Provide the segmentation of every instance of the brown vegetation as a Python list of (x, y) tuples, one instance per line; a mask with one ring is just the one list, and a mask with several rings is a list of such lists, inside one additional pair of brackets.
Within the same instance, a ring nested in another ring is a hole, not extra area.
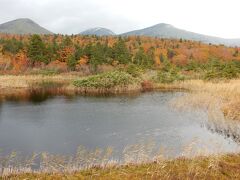
[(219, 108), (224, 113), (225, 117), (231, 119), (236, 120), (240, 120), (239, 107), (237, 104), (240, 102), (240, 79), (231, 80), (215, 82), (199, 80), (190, 80), (181, 82), (177, 82), (172, 84), (166, 85), (159, 85), (156, 87), (160, 88), (175, 89), (173, 88), (189, 90), (191, 92), (180, 98), (173, 103), (176, 107), (181, 108), (198, 108), (211, 109), (215, 108), (215, 109)]
[(174, 160), (162, 160), (151, 163), (142, 164), (138, 165), (134, 165), (116, 166), (104, 168), (92, 168), (78, 172), (70, 173), (33, 173), (29, 173), (17, 175), (13, 175), (5, 177), (4, 179), (47, 179), (51, 180), (60, 179), (120, 179), (171, 179), (240, 179), (240, 174), (239, 170), (240, 166), (240, 155), (221, 155), (223, 156), (199, 157), (193, 159), (181, 158)]

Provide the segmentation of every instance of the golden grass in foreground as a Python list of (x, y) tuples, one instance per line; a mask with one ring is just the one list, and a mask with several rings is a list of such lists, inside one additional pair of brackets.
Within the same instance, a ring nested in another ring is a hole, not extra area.
[(46, 179), (50, 180), (61, 179), (132, 179), (196, 179), (240, 179), (240, 155), (226, 155), (222, 156), (200, 157), (192, 159), (180, 158), (175, 160), (171, 160), (161, 161), (152, 163), (137, 165), (116, 166), (104, 168), (91, 168), (91, 169), (73, 173), (67, 174), (53, 173), (48, 174), (46, 173), (34, 174), (28, 173), (30, 174), (14, 175), (6, 177), (4, 179)]

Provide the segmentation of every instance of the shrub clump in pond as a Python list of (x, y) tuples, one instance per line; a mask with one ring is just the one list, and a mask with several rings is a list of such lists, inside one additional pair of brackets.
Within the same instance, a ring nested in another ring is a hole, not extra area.
[(122, 71), (111, 71), (113, 72), (109, 72), (101, 74), (90, 76), (86, 78), (78, 80), (76, 80), (73, 82), (74, 86), (78, 87), (91, 88), (112, 88), (118, 86), (122, 86), (124, 87), (129, 85), (134, 84), (138, 82), (138, 79), (133, 77), (133, 76), (126, 72)]

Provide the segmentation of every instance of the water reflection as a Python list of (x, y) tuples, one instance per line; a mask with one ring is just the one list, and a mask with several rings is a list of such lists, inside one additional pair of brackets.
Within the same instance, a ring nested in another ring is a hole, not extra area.
[[(156, 143), (156, 147), (161, 147), (172, 150), (173, 155), (180, 155), (184, 146), (190, 143), (196, 138), (208, 145), (211, 139), (222, 145), (222, 152), (228, 152), (236, 150), (239, 145), (230, 138), (225, 138), (221, 135), (207, 126), (208, 118), (208, 114), (202, 111), (188, 112), (181, 112), (173, 110), (167, 103), (172, 99), (183, 94), (171, 92), (159, 93), (147, 93), (140, 96), (124, 96), (88, 97), (78, 96), (74, 93), (70, 96), (54, 96), (57, 95), (63, 95), (62, 88), (46, 89), (33, 89), (25, 94), (26, 96), (21, 99), (10, 98), (6, 101), (0, 104), (0, 147), (4, 149), (6, 153), (15, 150), (25, 153), (40, 152), (46, 151), (52, 153), (73, 154), (79, 145), (83, 145), (87, 148), (94, 149), (97, 147), (104, 148), (111, 146), (121, 152), (128, 145), (135, 144), (140, 141), (145, 142), (151, 139)], [(210, 151), (216, 151), (210, 146), (205, 148)]]
[(207, 129), (214, 133), (217, 133), (225, 137), (225, 138), (229, 138), (233, 139), (236, 143), (240, 144), (240, 126), (239, 122), (234, 121), (227, 119), (229, 120), (224, 120), (224, 122), (220, 122), (216, 123), (214, 122), (210, 122), (206, 124)]
[[(3, 97), (1, 98), (0, 99), (0, 104), (4, 102), (4, 101), (13, 102), (22, 102), (41, 103), (58, 96), (63, 96), (67, 100), (72, 101), (76, 100), (77, 96), (82, 95), (80, 96), (95, 97), (103, 98), (106, 97), (114, 97), (118, 96), (119, 97), (123, 97), (134, 98), (140, 95), (140, 93), (126, 93), (115, 95), (117, 94), (100, 94), (102, 95), (96, 94), (83, 94), (73, 89), (65, 89), (61, 87), (54, 87), (42, 88), (36, 87), (38, 88), (24, 89), (20, 90), (10, 93), (5, 93)], [(123, 101), (126, 98), (122, 98)]]

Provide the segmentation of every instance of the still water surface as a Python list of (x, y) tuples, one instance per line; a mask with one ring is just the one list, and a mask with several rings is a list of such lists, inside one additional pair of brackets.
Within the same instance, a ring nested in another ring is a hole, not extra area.
[(43, 102), (34, 103), (32, 102), (18, 102), (8, 101), (0, 104), (0, 147), (4, 153), (9, 153), (15, 150), (23, 153), (44, 152), (70, 154), (75, 153), (78, 146), (82, 145), (88, 148), (93, 149), (97, 147), (104, 148), (111, 146), (117, 151), (122, 151), (124, 147), (129, 145), (151, 141), (155, 142), (157, 147), (161, 147), (171, 150), (172, 155), (180, 155), (183, 151), (184, 147), (195, 141), (198, 147), (208, 151), (218, 151), (229, 152), (236, 151), (238, 144), (234, 142), (231, 138), (227, 138), (220, 134), (208, 130), (205, 125), (208, 123), (207, 113), (201, 111), (183, 112), (175, 110), (169, 106), (169, 101), (178, 96), (182, 96), (182, 93), (165, 92), (165, 93), (158, 92), (156, 93), (146, 93), (139, 96), (129, 97), (130, 96), (107, 97), (76, 97), (71, 99), (60, 96), (48, 99)]

